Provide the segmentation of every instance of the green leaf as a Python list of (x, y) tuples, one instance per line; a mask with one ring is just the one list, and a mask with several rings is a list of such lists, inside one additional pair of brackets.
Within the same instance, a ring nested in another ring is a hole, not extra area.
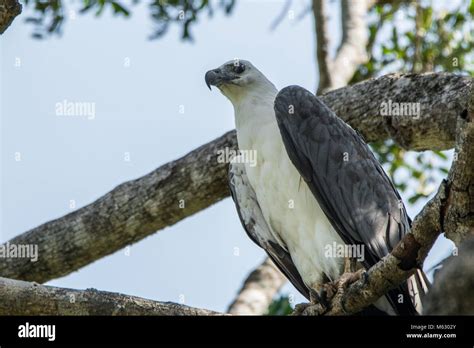
[(112, 0), (111, 4), (113, 8), (115, 14), (122, 14), (127, 17), (130, 13), (128, 9), (127, 9), (117, 2), (113, 1)]
[(408, 202), (413, 205), (414, 204), (421, 198), (423, 198), (426, 196), (420, 193), (418, 193), (412, 196), (408, 199)]
[(267, 315), (287, 315), (292, 314), (293, 310), (290, 304), (288, 296), (284, 295), (285, 296), (281, 296), (277, 299), (274, 299), (270, 305), (268, 309)]

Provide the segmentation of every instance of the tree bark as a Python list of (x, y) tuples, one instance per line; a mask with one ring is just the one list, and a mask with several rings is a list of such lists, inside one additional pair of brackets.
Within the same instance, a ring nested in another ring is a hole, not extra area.
[(332, 82), (331, 89), (343, 87), (350, 81), (357, 70), (358, 66), (366, 62), (368, 58), (366, 48), (368, 41), (368, 32), (366, 20), (368, 7), (367, 0), (341, 0), (342, 28), (342, 40), (333, 63)]
[(260, 315), (266, 313), (271, 303), (276, 292), (278, 292), (286, 282), (284, 275), (280, 272), (269, 258), (266, 258), (260, 266), (250, 273), (232, 304), (228, 307), (228, 313), (232, 314), (247, 315)]
[[(92, 262), (140, 240), (157, 231), (173, 224), (215, 203), (229, 195), (227, 184), (227, 163), (218, 163), (218, 150), (237, 148), (235, 132), (231, 131), (219, 138), (198, 148), (182, 158), (164, 165), (142, 177), (122, 184), (94, 202), (74, 212), (30, 230), (10, 240), (10, 244), (32, 244), (38, 246), (39, 258), (33, 265), (28, 259), (12, 258), (0, 259), (0, 275), (9, 278), (43, 282), (66, 275)], [(446, 149), (454, 147), (457, 121), (466, 114), (472, 78), (447, 74), (431, 73), (420, 75), (389, 75), (332, 91), (322, 96), (322, 100), (347, 122), (360, 131), (368, 141), (382, 140), (391, 137), (409, 149)], [(389, 99), (400, 102), (412, 101), (421, 103), (421, 116), (417, 119), (410, 117), (380, 117), (380, 104)]]
[(327, 3), (326, 0), (313, 0), (313, 12), (315, 19), (315, 28), (317, 41), (316, 46), (316, 51), (319, 74), (318, 94), (347, 85), (355, 73), (358, 66), (366, 62), (368, 58), (366, 48), (368, 41), (366, 18), (368, 9), (374, 4), (364, 0), (341, 0), (341, 11), (342, 39), (334, 59), (329, 58), (329, 35), (327, 29), (326, 7)]
[[(446, 73), (427, 73), (418, 75), (414, 74), (390, 74), (336, 90), (326, 94), (322, 98), (340, 117), (354, 128), (360, 131), (368, 142), (392, 139), (404, 149), (420, 151), (429, 150), (446, 150), (454, 147), (456, 138), (457, 120), (467, 109), (472, 78)], [(419, 117), (396, 116), (381, 116), (381, 107), (390, 103), (414, 103), (420, 107)]]
[(22, 11), (22, 5), (16, 0), (2, 0), (0, 3), (0, 35), (3, 34), (13, 21)]
[(319, 81), (318, 85), (317, 94), (322, 94), (328, 87), (332, 85), (332, 77), (331, 70), (332, 64), (329, 52), (329, 39), (327, 17), (327, 0), (313, 0), (312, 3), (313, 14), (315, 23), (316, 45), (316, 54), (317, 60)]
[(449, 180), (454, 184), (450, 185), (447, 197), (447, 207), (441, 220), (442, 228), (446, 236), (458, 245), (466, 239), (474, 236), (474, 151), (470, 151), (466, 150), (474, 147), (474, 86), (472, 84), (469, 108), (463, 112), (457, 122), (459, 131), (457, 139), (457, 151), (454, 157), (454, 165), (462, 169), (457, 170), (450, 172)]
[(223, 315), (220, 313), (169, 302), (158, 302), (138, 297), (103, 291), (93, 289), (79, 290), (46, 286), (28, 282), (9, 279), (0, 277), (0, 315), (104, 315), (108, 316), (127, 315), (185, 316), (200, 316)]

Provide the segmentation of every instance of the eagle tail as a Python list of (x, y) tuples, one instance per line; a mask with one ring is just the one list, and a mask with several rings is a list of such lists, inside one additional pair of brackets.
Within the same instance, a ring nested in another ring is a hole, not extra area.
[[(423, 306), (422, 304), (425, 296), (427, 293), (430, 286), (430, 283), (423, 271), (421, 269), (417, 269), (415, 273), (407, 279), (407, 281), (397, 288), (392, 290), (387, 294), (387, 298), (391, 304), (396, 314), (401, 315), (418, 315), (422, 314)], [(405, 300), (409, 298), (409, 302)]]
[(422, 314), (423, 306), (422, 304), (425, 296), (427, 293), (430, 286), (430, 283), (425, 274), (421, 269), (417, 269), (415, 273), (407, 279), (407, 285), (409, 294), (412, 302), (418, 314)]

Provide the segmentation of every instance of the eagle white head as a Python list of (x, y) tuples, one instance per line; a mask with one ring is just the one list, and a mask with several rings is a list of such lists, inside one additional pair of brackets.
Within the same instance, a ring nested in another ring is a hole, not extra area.
[(205, 75), (205, 80), (207, 85), (211, 90), (211, 85), (217, 87), (232, 103), (235, 106), (245, 99), (253, 97), (261, 97), (270, 94), (276, 96), (277, 90), (275, 87), (253, 64), (245, 60), (235, 59), (225, 63), (218, 68), (208, 71)]

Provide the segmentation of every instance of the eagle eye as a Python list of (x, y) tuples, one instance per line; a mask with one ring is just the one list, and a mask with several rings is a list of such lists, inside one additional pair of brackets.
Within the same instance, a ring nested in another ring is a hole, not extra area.
[(245, 65), (241, 63), (236, 63), (238, 64), (234, 64), (233, 68), (233, 72), (237, 74), (240, 74), (244, 72), (246, 67), (245, 66)]

